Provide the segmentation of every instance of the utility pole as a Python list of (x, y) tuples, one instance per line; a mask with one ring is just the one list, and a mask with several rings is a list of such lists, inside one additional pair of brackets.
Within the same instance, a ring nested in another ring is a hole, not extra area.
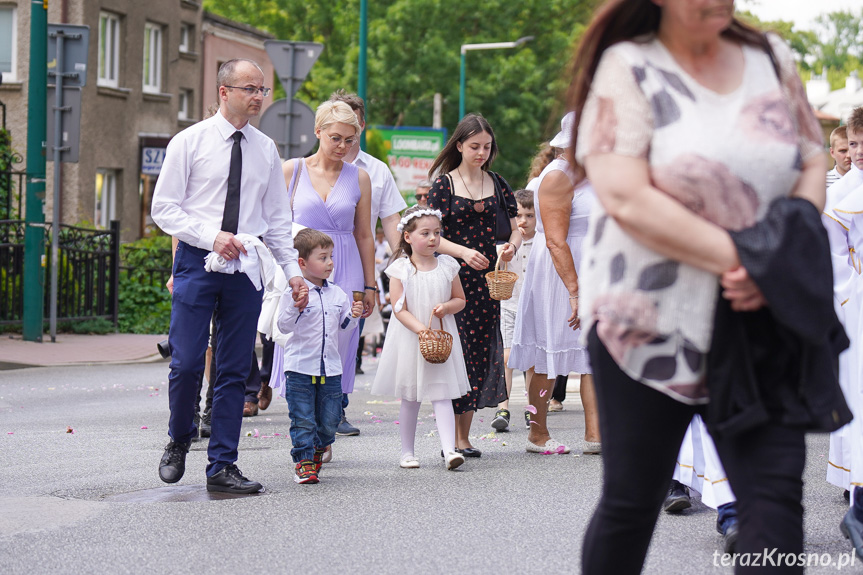
[(28, 85), (28, 110), (26, 186), (25, 237), (23, 310), (23, 339), (27, 341), (42, 341), (43, 324), (44, 264), (44, 243), (45, 217), (44, 213), (46, 166), (45, 152), (47, 104), (47, 14), (48, 0), (31, 2), (30, 35), (30, 55)]
[[(368, 111), (367, 92), (366, 86), (367, 80), (367, 36), (368, 22), (367, 15), (368, 5), (367, 0), (361, 0), (360, 5), (360, 20), (359, 43), (358, 74), (358, 85), (357, 94), (366, 104), (366, 111)], [(360, 138), (360, 146), (364, 152), (366, 148), (365, 129)], [(367, 118), (363, 119), (367, 124)]]

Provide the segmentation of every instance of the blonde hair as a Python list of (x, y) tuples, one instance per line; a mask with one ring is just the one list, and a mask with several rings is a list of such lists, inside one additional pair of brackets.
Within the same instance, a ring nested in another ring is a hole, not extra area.
[(837, 146), (837, 141), (840, 139), (848, 140), (847, 133), (847, 126), (839, 126), (831, 132), (830, 139), (830, 147), (832, 148)]
[(319, 105), (316, 111), (315, 120), (315, 131), (322, 130), (336, 123), (343, 123), (354, 127), (356, 133), (360, 133), (361, 129), (357, 116), (352, 109), (347, 103), (339, 101), (326, 101)]

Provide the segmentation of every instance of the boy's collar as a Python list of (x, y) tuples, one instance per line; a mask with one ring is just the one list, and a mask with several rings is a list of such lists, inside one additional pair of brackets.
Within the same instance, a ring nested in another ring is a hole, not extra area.
[(303, 278), (309, 288), (319, 288), (317, 287), (324, 288), (329, 287), (329, 283), (327, 279), (323, 279), (321, 280), (322, 282), (321, 286), (319, 286), (304, 276)]

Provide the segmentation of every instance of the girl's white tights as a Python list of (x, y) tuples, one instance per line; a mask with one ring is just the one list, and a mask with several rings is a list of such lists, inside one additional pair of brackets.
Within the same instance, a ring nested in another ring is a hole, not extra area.
[[(421, 403), (402, 399), (400, 408), (399, 423), (401, 438), (402, 457), (414, 454), (416, 429)], [(455, 419), (451, 400), (431, 401), (433, 407), (442, 448), (445, 453), (454, 451), (455, 445)]]

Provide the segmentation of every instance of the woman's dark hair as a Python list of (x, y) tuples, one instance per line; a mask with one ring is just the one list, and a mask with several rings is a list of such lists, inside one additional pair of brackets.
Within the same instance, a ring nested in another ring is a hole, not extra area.
[[(419, 216), (410, 219), (404, 226), (400, 234), (399, 244), (395, 252), (390, 259), (390, 262), (396, 261), (398, 258), (406, 256), (409, 258), (412, 256), (412, 247), (405, 239), (405, 232), (409, 233), (415, 230), (419, 222), (422, 218), (428, 216)], [(406, 216), (421, 210), (428, 210), (431, 208), (415, 205), (407, 209), (402, 215), (402, 217)]]
[(434, 161), (428, 174), (429, 180), (433, 181), (438, 173), (447, 173), (457, 168), (462, 161), (462, 155), (457, 148), (457, 143), (462, 143), (477, 134), (484, 132), (488, 133), (492, 138), (491, 149), (489, 156), (481, 168), (487, 172), (498, 153), (498, 148), (492, 128), (486, 119), (478, 114), (468, 114), (461, 120), (447, 143)]
[[(647, 35), (655, 34), (658, 30), (661, 18), (661, 8), (649, 0), (609, 0), (599, 8), (589, 26), (583, 34), (572, 63), (572, 73), (573, 79), (568, 92), (568, 110), (574, 110), (576, 115), (571, 141), (572, 145), (567, 152), (568, 159), (573, 166), (577, 165), (574, 158), (580, 121), (582, 114), (599, 61), (604, 51), (616, 43)], [(760, 48), (773, 58), (773, 52), (768, 39), (764, 33), (732, 17), (730, 25), (721, 32), (722, 36), (735, 42)]]

